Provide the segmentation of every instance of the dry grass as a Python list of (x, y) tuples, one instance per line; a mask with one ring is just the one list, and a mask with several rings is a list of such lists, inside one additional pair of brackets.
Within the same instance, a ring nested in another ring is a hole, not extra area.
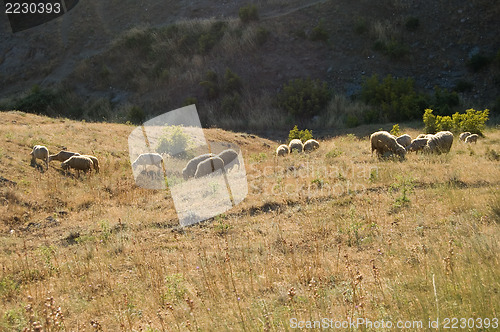
[[(180, 230), (169, 191), (145, 191), (134, 185), (127, 152), (127, 137), (133, 128), (125, 125), (85, 123), (10, 112), (3, 113), (0, 122), (0, 170), (2, 177), (18, 183), (0, 187), (0, 328), (17, 331), (40, 324), (47, 330), (161, 331), (180, 330), (247, 330), (278, 331), (290, 329), (290, 318), (302, 320), (365, 318), (372, 320), (422, 320), (450, 317), (492, 318), (498, 315), (500, 262), (498, 181), (500, 170), (490, 151), (498, 148), (500, 133), (497, 129), (486, 131), (486, 138), (471, 146), (455, 142), (450, 154), (441, 156), (409, 155), (406, 161), (380, 161), (370, 155), (368, 139), (345, 135), (322, 141), (320, 149), (310, 154), (292, 155), (276, 160), (273, 155), (277, 142), (212, 128), (204, 131), (208, 140), (229, 141), (240, 146), (245, 158), (249, 187), (248, 197), (240, 205), (208, 222)], [(69, 149), (97, 155), (101, 161), (101, 174), (76, 177), (63, 175), (55, 163), (44, 173), (29, 165), (29, 148), (36, 143), (44, 144), (53, 152), (65, 145)], [(401, 128), (414, 137), (416, 130)]]

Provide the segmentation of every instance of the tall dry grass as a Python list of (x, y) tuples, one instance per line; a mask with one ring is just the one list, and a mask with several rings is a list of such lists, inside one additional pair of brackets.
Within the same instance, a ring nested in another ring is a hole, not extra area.
[[(132, 126), (87, 123), (15, 113), (2, 113), (0, 171), (3, 177), (18, 184), (0, 187), (0, 313), (1, 330), (18, 331), (39, 325), (50, 331), (98, 330), (111, 331), (227, 330), (270, 331), (291, 330), (292, 320), (351, 319), (422, 321), (425, 327), (428, 321), (450, 317), (494, 318), (498, 315), (499, 246), (498, 161), (491, 157), (500, 139), (499, 130), (488, 130), (485, 138), (473, 146), (455, 142), (449, 155), (409, 155), (405, 161), (379, 160), (371, 156), (367, 137), (359, 138), (351, 134), (320, 140), (321, 148), (309, 154), (294, 154), (277, 160), (273, 155), (276, 143), (256, 137), (214, 129), (204, 130), (208, 139), (233, 142), (241, 147), (245, 158), (250, 193), (242, 204), (210, 221), (188, 228), (179, 228), (169, 192), (139, 189), (134, 184), (128, 159), (126, 139)], [(76, 177), (63, 174), (53, 162), (45, 173), (29, 165), (30, 145), (43, 142), (52, 152), (64, 145), (69, 149), (97, 155), (101, 161), (101, 173)], [(401, 125), (403, 131), (415, 136), (419, 132)]]

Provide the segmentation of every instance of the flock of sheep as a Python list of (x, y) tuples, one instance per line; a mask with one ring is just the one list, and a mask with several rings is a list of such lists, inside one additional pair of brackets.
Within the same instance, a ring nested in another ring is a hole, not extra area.
[(94, 156), (90, 155), (82, 155), (76, 152), (72, 152), (63, 150), (58, 153), (54, 155), (50, 155), (47, 147), (40, 145), (35, 145), (32, 150), (30, 154), (32, 157), (31, 164), (35, 164), (36, 159), (40, 159), (44, 161), (48, 170), (49, 161), (56, 160), (62, 162), (61, 166), (63, 170), (67, 170), (71, 168), (76, 169), (78, 176), (80, 171), (88, 172), (93, 168), (98, 174), (99, 170), (99, 163), (98, 159)]
[[(223, 170), (234, 167), (235, 165), (239, 165), (238, 153), (232, 149), (227, 149), (218, 154), (208, 153), (197, 156), (188, 161), (186, 167), (182, 170), (182, 174), (185, 181), (191, 178), (199, 178), (210, 174), (220, 169)], [(145, 153), (138, 156), (136, 160), (132, 163), (132, 167), (134, 170), (141, 165), (145, 168), (149, 165), (156, 166), (160, 168), (162, 167), (161, 162), (163, 161), (163, 157), (157, 153)]]
[(296, 151), (299, 153), (312, 151), (318, 148), (319, 148), (319, 142), (313, 139), (309, 139), (304, 143), (299, 139), (292, 139), (288, 145), (284, 144), (281, 145), (277, 147), (276, 154), (278, 156), (285, 156), (294, 151)]
[[(398, 137), (386, 131), (377, 131), (370, 136), (371, 152), (376, 151), (379, 157), (387, 157), (395, 154), (402, 158), (409, 152), (449, 153), (454, 137), (450, 131), (442, 131), (435, 134), (421, 134), (413, 140), (410, 135), (405, 134)], [(220, 169), (227, 169), (239, 164), (238, 153), (232, 149), (227, 149), (217, 155), (212, 153), (203, 154), (189, 160), (182, 172), (184, 180), (203, 177)], [(32, 158), (31, 163), (35, 164), (36, 158), (44, 161), (48, 170), (49, 161), (56, 160), (62, 162), (61, 166), (63, 170), (76, 169), (78, 176), (80, 171), (89, 172), (92, 168), (99, 173), (99, 160), (94, 156), (81, 154), (64, 150), (54, 155), (49, 155), (48, 149), (41, 145), (35, 145), (30, 154)], [(282, 144), (276, 150), (276, 156), (285, 156), (295, 151), (299, 153), (312, 151), (319, 148), (319, 142), (313, 139), (308, 140), (304, 143), (299, 139), (292, 139), (288, 145)], [(162, 156), (157, 153), (145, 153), (138, 156), (132, 164), (134, 170), (139, 166), (155, 165), (161, 168)], [(476, 143), (479, 135), (465, 132), (460, 134), (459, 139), (466, 143)]]
[[(379, 157), (386, 157), (395, 154), (402, 158), (404, 158), (407, 152), (417, 152), (421, 151), (429, 153), (448, 153), (450, 150), (453, 143), (454, 135), (449, 131), (441, 131), (435, 134), (421, 134), (412, 140), (411, 136), (406, 134), (398, 137), (395, 136), (386, 131), (379, 131), (374, 133), (370, 136), (371, 152), (376, 151)], [(466, 143), (476, 143), (478, 138), (478, 134), (472, 134), (469, 132), (465, 132), (459, 135), (460, 140)]]
[[(407, 152), (417, 152), (421, 151), (431, 153), (447, 153), (450, 151), (454, 137), (452, 133), (448, 131), (442, 131), (435, 134), (421, 134), (413, 140), (410, 135), (405, 134), (398, 137), (386, 131), (379, 131), (374, 133), (370, 136), (371, 152), (376, 151), (379, 157), (388, 157), (394, 154), (401, 158), (405, 157)], [(311, 151), (319, 148), (319, 142), (313, 139), (311, 139), (303, 143), (298, 139), (292, 139), (288, 145), (282, 144), (276, 150), (276, 156), (285, 156), (294, 151), (300, 152), (305, 151)], [(478, 134), (472, 134), (469, 132), (464, 132), (459, 135), (460, 140), (466, 143), (476, 143), (478, 138)]]

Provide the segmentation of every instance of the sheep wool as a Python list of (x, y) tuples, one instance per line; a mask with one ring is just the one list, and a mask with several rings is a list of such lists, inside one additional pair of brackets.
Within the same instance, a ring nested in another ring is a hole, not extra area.
[(80, 156), (73, 156), (68, 159), (61, 164), (62, 169), (67, 170), (70, 168), (77, 170), (78, 177), (80, 171), (84, 171), (85, 173), (91, 170), (93, 166), (93, 163), (91, 159), (87, 157), (78, 155)]
[(422, 151), (427, 144), (428, 140), (427, 136), (422, 138), (417, 138), (411, 141), (411, 142), (406, 148), (407, 151), (410, 152), (415, 152)]
[(53, 160), (56, 160), (62, 162), (70, 158), (71, 157), (76, 155), (76, 156), (80, 155), (79, 153), (75, 152), (65, 151), (63, 150), (58, 153), (54, 155), (50, 155), (49, 158), (49, 162)]
[(472, 134), (469, 132), (464, 132), (460, 134), (459, 137), (460, 141), (465, 142), (466, 138)]
[(296, 151), (300, 153), (303, 151), (303, 144), (300, 139), (292, 139), (289, 144), (289, 150), (291, 154), (294, 151)]
[(182, 171), (183, 176), (184, 180), (188, 180), (190, 178), (194, 177), (197, 169), (198, 164), (207, 159), (211, 157), (214, 157), (215, 155), (211, 153), (206, 153), (208, 154), (203, 154), (194, 158), (193, 158), (188, 162), (186, 166)]
[(31, 164), (35, 164), (36, 159), (40, 159), (44, 161), (46, 165), (47, 170), (48, 169), (49, 157), (49, 153), (48, 149), (44, 146), (40, 145), (35, 145), (32, 150), (30, 154), (32, 156), (31, 163)]
[(311, 151), (315, 150), (319, 148), (319, 142), (313, 139), (310, 139), (305, 142), (303, 147), (305, 152), (307, 151)]
[(405, 147), (405, 148), (411, 144), (412, 140), (411, 136), (407, 134), (405, 134), (396, 138), (396, 140), (401, 146)]
[(279, 146), (278, 147), (276, 150), (276, 155), (279, 156), (284, 156), (288, 155), (289, 151), (288, 145), (283, 144)]
[(477, 140), (479, 136), (476, 134), (472, 134), (468, 136), (465, 139), (465, 143), (477, 143)]
[(148, 165), (154, 165), (160, 167), (161, 167), (161, 163), (163, 159), (161, 155), (157, 153), (145, 153), (140, 155), (139, 155), (136, 160), (132, 163), (132, 168), (135, 169), (139, 166), (144, 166), (144, 168)]
[(453, 138), (454, 138), (452, 133), (448, 131), (441, 131), (430, 137), (424, 149), (427, 152), (440, 154), (449, 152), (453, 143)]
[(221, 158), (223, 160), (225, 169), (227, 170), (237, 165), (238, 165), (238, 169), (240, 165), (238, 157), (238, 153), (232, 149), (227, 149), (218, 154), (217, 157)]
[(92, 160), (93, 164), (93, 167), (97, 174), (98, 172), (99, 174), (99, 170), (100, 171), (98, 158), (94, 157), (96, 156), (88, 155), (83, 155), (83, 156), (88, 158)]
[(374, 133), (370, 136), (371, 148), (371, 152), (376, 151), (378, 156), (382, 156), (387, 155), (387, 152), (396, 153), (400, 158), (404, 158), (406, 154), (406, 149), (396, 141), (396, 140), (389, 132), (385, 131), (379, 131)]
[(221, 158), (217, 157), (209, 157), (209, 158), (199, 163), (196, 170), (195, 177), (195, 178), (199, 178), (205, 176), (206, 176), (220, 169), (224, 172), (224, 162)]

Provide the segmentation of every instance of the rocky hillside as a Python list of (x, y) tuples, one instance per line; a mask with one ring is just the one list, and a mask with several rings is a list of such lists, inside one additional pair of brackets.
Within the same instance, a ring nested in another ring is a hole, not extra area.
[[(386, 0), (375, 3), (367, 0), (309, 1), (261, 1), (257, 3), (258, 18), (245, 24), (238, 17), (238, 10), (248, 4), (242, 1), (213, 2), (200, 0), (187, 4), (174, 1), (90, 1), (80, 2), (70, 13), (44, 25), (14, 34), (10, 30), (6, 16), (2, 17), (0, 36), (0, 97), (9, 102), (34, 86), (64, 88), (72, 94), (65, 104), (86, 103), (86, 108), (104, 108), (107, 113), (120, 114), (116, 117), (96, 115), (93, 119), (124, 120), (131, 107), (135, 105), (149, 114), (158, 114), (181, 106), (188, 101), (196, 100), (199, 111), (204, 119), (224, 116), (213, 110), (223, 107), (224, 97), (214, 100), (207, 97), (206, 89), (200, 82), (206, 81), (208, 70), (217, 73), (220, 80), (228, 68), (242, 80), (241, 100), (226, 100), (226, 107), (241, 108), (243, 113), (257, 110), (267, 113), (276, 111), (271, 99), (289, 79), (309, 77), (327, 82), (335, 94), (349, 97), (357, 94), (364, 79), (373, 75), (413, 78), (418, 89), (431, 94), (435, 86), (459, 92), (465, 108), (495, 108), (500, 79), (499, 58), (500, 5), (489, 1), (424, 1)], [(167, 28), (172, 25), (181, 26), (181, 33), (174, 39)], [(199, 36), (208, 33), (206, 40), (190, 40), (191, 34)], [(213, 25), (223, 21), (221, 30), (212, 35)]]

